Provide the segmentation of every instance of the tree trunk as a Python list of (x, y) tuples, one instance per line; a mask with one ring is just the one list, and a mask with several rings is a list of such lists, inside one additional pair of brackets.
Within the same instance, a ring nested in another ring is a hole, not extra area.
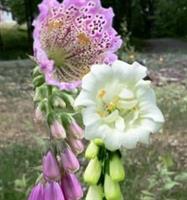
[(33, 16), (33, 11), (32, 0), (24, 0), (25, 8), (25, 12), (27, 24), (28, 40), (29, 49), (32, 49), (32, 45), (33, 41), (32, 36), (33, 26), (32, 28)]

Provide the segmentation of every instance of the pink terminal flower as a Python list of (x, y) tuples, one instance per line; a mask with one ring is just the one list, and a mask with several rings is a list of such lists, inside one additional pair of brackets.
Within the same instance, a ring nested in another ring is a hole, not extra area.
[(84, 145), (82, 141), (78, 139), (76, 139), (72, 137), (70, 137), (68, 141), (70, 146), (72, 150), (75, 154), (79, 154), (83, 152), (84, 150)]
[(75, 120), (71, 122), (69, 126), (69, 131), (72, 136), (78, 139), (82, 139), (84, 136), (84, 132), (82, 128), (77, 124)]
[(62, 139), (66, 138), (66, 132), (64, 128), (61, 123), (57, 120), (56, 120), (52, 123), (51, 128), (50, 126), (52, 136), (57, 139)]
[(63, 192), (64, 190), (64, 195), (67, 200), (80, 200), (83, 196), (83, 192), (80, 184), (76, 176), (74, 175), (76, 174), (64, 174), (66, 175), (62, 178), (61, 185)]
[(34, 55), (42, 71), (45, 75), (46, 82), (51, 85), (54, 85), (63, 90), (71, 90), (81, 85), (81, 78), (88, 72), (91, 65), (98, 63), (111, 63), (117, 59), (115, 52), (120, 48), (122, 41), (115, 30), (112, 27), (113, 12), (111, 8), (108, 9), (102, 8), (100, 0), (64, 0), (62, 4), (55, 0), (43, 0), (39, 6), (40, 14), (33, 24), (35, 28), (33, 36), (34, 38)]
[(44, 177), (48, 180), (59, 180), (61, 176), (60, 170), (58, 165), (57, 161), (54, 156), (51, 152), (52, 151), (48, 151), (47, 156), (46, 154), (43, 158), (43, 171)]
[(67, 173), (73, 173), (77, 171), (80, 167), (79, 161), (78, 160), (74, 153), (72, 152), (70, 148), (66, 148), (64, 152), (61, 156), (61, 158), (62, 164), (64, 168)]
[(44, 194), (44, 188), (42, 184), (40, 183), (34, 187), (31, 192), (29, 196), (28, 200), (43, 200)]

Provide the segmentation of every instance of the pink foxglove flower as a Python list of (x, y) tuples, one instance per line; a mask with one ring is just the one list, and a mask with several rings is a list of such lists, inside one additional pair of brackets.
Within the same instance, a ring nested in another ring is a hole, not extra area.
[(79, 154), (83, 152), (84, 150), (84, 145), (82, 141), (78, 139), (76, 139), (72, 137), (70, 137), (68, 141), (70, 146), (71, 146), (71, 148), (75, 154)]
[(36, 123), (39, 123), (44, 121), (44, 117), (42, 112), (39, 106), (38, 106), (35, 111), (34, 120)]
[(62, 189), (64, 192), (65, 198), (69, 200), (80, 200), (83, 196), (83, 192), (80, 184), (76, 176), (74, 175), (76, 174), (66, 174), (62, 179)]
[(56, 120), (52, 123), (51, 128), (50, 126), (52, 136), (57, 139), (62, 139), (66, 138), (66, 132), (64, 128), (60, 122)]
[(34, 187), (31, 192), (29, 196), (28, 200), (43, 200), (44, 198), (44, 188), (42, 184), (40, 183)]
[(84, 136), (84, 132), (82, 128), (75, 122), (77, 121), (72, 121), (69, 126), (69, 131), (73, 138), (74, 137), (78, 139), (82, 139)]
[(91, 65), (97, 63), (111, 63), (118, 58), (115, 53), (121, 45), (122, 41), (115, 30), (112, 27), (112, 19), (114, 15), (111, 8), (107, 9), (101, 7), (100, 0), (64, 0), (62, 4), (55, 0), (44, 0), (39, 6), (40, 14), (37, 19), (33, 23), (35, 27), (34, 34), (34, 53), (37, 61), (45, 75), (47, 83), (53, 85), (57, 86), (61, 89), (71, 90), (79, 86), (81, 77), (88, 72)]
[(80, 165), (78, 160), (74, 153), (69, 149), (71, 148), (69, 148), (65, 149), (65, 150), (61, 157), (62, 164), (66, 172), (71, 173), (75, 172), (79, 169)]
[(46, 179), (55, 180), (59, 180), (61, 175), (60, 172), (59, 167), (57, 161), (54, 156), (51, 152), (50, 150), (43, 158), (43, 172), (44, 176)]
[(45, 185), (44, 194), (44, 200), (65, 200), (63, 192), (60, 186), (57, 182), (49, 182)]

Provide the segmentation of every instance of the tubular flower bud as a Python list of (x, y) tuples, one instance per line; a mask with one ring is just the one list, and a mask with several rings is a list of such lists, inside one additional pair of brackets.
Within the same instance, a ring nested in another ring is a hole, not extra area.
[(66, 138), (66, 133), (64, 128), (61, 123), (57, 120), (56, 120), (52, 123), (51, 128), (50, 126), (52, 136), (57, 139), (62, 139)]
[(48, 90), (47, 85), (44, 84), (39, 87), (36, 87), (35, 92), (35, 94), (33, 100), (36, 101), (40, 101), (45, 98), (46, 98), (48, 94)]
[(61, 157), (62, 164), (66, 172), (71, 173), (75, 172), (79, 169), (80, 165), (78, 160), (75, 155), (70, 149), (71, 148), (69, 148), (65, 149), (65, 150)]
[(71, 137), (70, 136), (69, 140), (68, 140), (72, 150), (73, 150), (74, 153), (78, 155), (79, 154), (83, 152), (84, 150), (84, 146), (81, 140), (75, 139)]
[(49, 182), (45, 185), (44, 194), (44, 198), (42, 199), (39, 200), (65, 200), (63, 192), (60, 186), (57, 182)]
[(43, 113), (42, 112), (40, 106), (38, 106), (35, 111), (34, 116), (34, 120), (36, 123), (40, 123), (44, 121)]
[(102, 186), (98, 185), (100, 186), (96, 185), (93, 185), (89, 187), (87, 195), (86, 194), (86, 199), (84, 200), (103, 200), (104, 195)]
[(99, 151), (99, 147), (93, 142), (91, 141), (87, 148), (85, 153), (85, 157), (88, 159), (92, 159), (96, 157)]
[(114, 154), (110, 160), (109, 168), (110, 172), (110, 177), (111, 177), (113, 181), (119, 182), (124, 180), (125, 178), (125, 171), (123, 166), (122, 161), (117, 154)]
[(62, 189), (64, 192), (65, 198), (68, 200), (80, 200), (83, 196), (83, 192), (80, 184), (77, 178), (74, 174), (65, 174), (64, 178), (63, 176), (62, 178), (61, 185)]
[(42, 184), (40, 183), (34, 187), (31, 192), (29, 196), (28, 200), (43, 200), (44, 194), (44, 188)]
[(48, 151), (48, 152), (43, 158), (43, 172), (44, 176), (46, 179), (55, 180), (59, 180), (60, 176), (61, 176), (59, 168), (57, 161), (54, 156), (51, 152), (52, 151)]
[(120, 189), (120, 187), (118, 183), (112, 180), (110, 176), (106, 174), (105, 177), (104, 186), (104, 190), (105, 196), (107, 200), (120, 200), (122, 195)]
[(74, 120), (70, 123), (69, 127), (69, 131), (73, 138), (74, 137), (78, 139), (82, 139), (84, 136), (84, 132), (82, 128), (77, 124), (75, 120)]
[(57, 96), (54, 96), (53, 99), (53, 106), (56, 107), (65, 108), (66, 106), (66, 104), (63, 99)]
[(84, 181), (89, 184), (92, 185), (96, 185), (98, 182), (100, 178), (101, 174), (101, 164), (97, 157), (93, 158), (95, 159), (90, 160), (90, 161), (84, 173)]

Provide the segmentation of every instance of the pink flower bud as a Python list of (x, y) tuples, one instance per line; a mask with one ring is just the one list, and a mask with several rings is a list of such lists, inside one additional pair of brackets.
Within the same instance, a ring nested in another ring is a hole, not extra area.
[(54, 138), (59, 139), (61, 139), (64, 138), (62, 139), (66, 138), (66, 133), (64, 128), (60, 122), (56, 120), (52, 123), (52, 124), (50, 128), (51, 128), (51, 133)]
[(55, 180), (59, 180), (61, 176), (59, 167), (57, 161), (54, 156), (51, 152), (52, 151), (48, 151), (47, 156), (46, 154), (43, 158), (43, 173), (46, 179)]
[(36, 123), (40, 123), (44, 121), (43, 113), (42, 112), (39, 106), (38, 106), (35, 111), (34, 120)]
[(44, 198), (44, 189), (42, 184), (40, 183), (34, 187), (31, 192), (29, 196), (28, 200), (43, 200)]
[[(44, 196), (44, 200), (65, 200), (63, 192), (60, 186), (57, 182), (50, 182), (48, 183), (47, 183), (44, 189)], [(42, 200), (43, 200), (43, 199), (39, 199)]]
[(71, 200), (80, 200), (83, 196), (83, 192), (80, 184), (76, 176), (74, 175), (76, 174), (65, 174), (65, 175), (62, 179), (61, 185), (62, 187), (63, 192), (64, 190), (64, 195), (66, 199)]
[(72, 121), (70, 125), (69, 126), (69, 131), (73, 138), (74, 137), (78, 139), (82, 139), (84, 136), (84, 132), (82, 128), (75, 122), (77, 121)]
[(62, 164), (66, 172), (71, 173), (76, 172), (79, 168), (80, 167), (79, 162), (75, 155), (71, 150), (72, 149), (69, 148), (65, 149), (65, 150), (61, 157)]
[(83, 152), (84, 150), (84, 146), (81, 140), (73, 138), (74, 137), (70, 137), (69, 140), (68, 140), (71, 147), (71, 148), (75, 154), (79, 154)]

